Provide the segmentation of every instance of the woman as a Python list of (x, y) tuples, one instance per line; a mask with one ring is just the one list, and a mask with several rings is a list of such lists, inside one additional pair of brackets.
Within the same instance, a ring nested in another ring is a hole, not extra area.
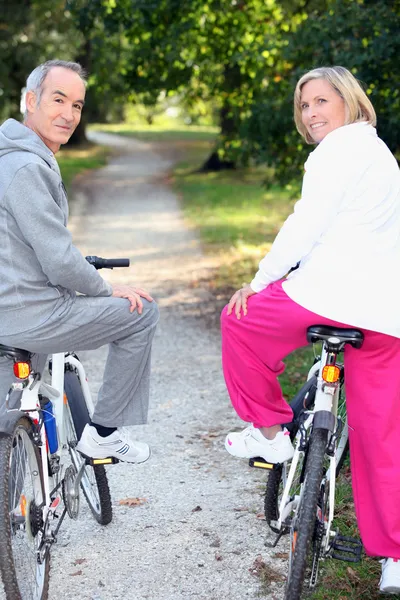
[[(297, 348), (306, 345), (306, 328), (316, 324), (360, 328), (366, 338), (360, 351), (346, 346), (345, 356), (347, 409), (349, 424), (354, 495), (359, 527), (366, 553), (384, 557), (380, 590), (400, 593), (400, 493), (400, 297), (400, 174), (396, 160), (376, 133), (376, 116), (373, 106), (353, 75), (343, 67), (325, 67), (310, 71), (299, 80), (294, 94), (294, 117), (298, 131), (309, 144), (318, 144), (306, 162), (301, 198), (284, 224), (253, 280), (234, 294), (222, 314), (222, 345), (224, 376), (233, 405), (239, 416), (251, 425), (242, 432), (228, 434), (225, 445), (232, 455), (244, 458), (260, 456), (270, 462), (280, 462), (292, 458), (293, 450), (288, 433), (281, 425), (292, 420), (292, 413), (282, 394), (277, 378), (284, 370), (282, 359)], [(283, 279), (286, 273), (300, 261), (299, 268)]]

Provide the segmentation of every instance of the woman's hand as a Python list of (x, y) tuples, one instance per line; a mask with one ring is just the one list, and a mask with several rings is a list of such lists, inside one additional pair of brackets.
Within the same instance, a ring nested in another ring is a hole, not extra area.
[(112, 296), (114, 297), (125, 298), (129, 300), (130, 304), (130, 312), (132, 313), (137, 307), (138, 314), (141, 314), (143, 309), (143, 304), (140, 297), (142, 297), (151, 302), (153, 299), (147, 291), (141, 288), (137, 288), (129, 285), (113, 285), (113, 291)]
[(228, 304), (227, 314), (230, 315), (234, 309), (237, 318), (240, 319), (242, 309), (244, 315), (247, 315), (247, 299), (256, 293), (250, 286), (251, 285), (247, 285), (242, 288), (234, 293), (230, 300)]

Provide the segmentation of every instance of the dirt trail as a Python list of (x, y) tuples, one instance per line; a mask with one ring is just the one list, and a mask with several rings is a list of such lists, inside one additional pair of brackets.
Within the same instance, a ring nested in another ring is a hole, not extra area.
[[(176, 195), (162, 180), (172, 163), (154, 151), (150, 145), (126, 138), (96, 134), (96, 141), (117, 147), (119, 152), (106, 167), (81, 179), (76, 189), (69, 222), (75, 242), (85, 254), (130, 258), (132, 268), (103, 274), (110, 281), (139, 283), (150, 290), (159, 304), (161, 316), (154, 344), (150, 424), (134, 429), (135, 438), (149, 442), (152, 448), (151, 460), (139, 466), (118, 465), (108, 469), (113, 500), (114, 520), (107, 528), (95, 524), (83, 502), (78, 522), (67, 521), (61, 529), (58, 544), (54, 547), (50, 599), (133, 600), (235, 600), (259, 598), (261, 581), (252, 571), (258, 555), (276, 572), (284, 569), (284, 562), (263, 546), (267, 537), (271, 541), (265, 521), (256, 517), (262, 510), (265, 474), (247, 468), (246, 461), (238, 461), (226, 454), (223, 445), (224, 436), (230, 428), (242, 426), (230, 407), (221, 371), (219, 331), (208, 326), (204, 315), (216, 306), (209, 292), (198, 284), (211, 266), (202, 253), (196, 233), (185, 226)], [(94, 353), (83, 353), (92, 389), (96, 392), (100, 384), (105, 354), (103, 349)], [(267, 598), (278, 600), (283, 596), (279, 582), (270, 586)], [(146, 499), (141, 506), (127, 507), (119, 504), (120, 500), (136, 497)]]

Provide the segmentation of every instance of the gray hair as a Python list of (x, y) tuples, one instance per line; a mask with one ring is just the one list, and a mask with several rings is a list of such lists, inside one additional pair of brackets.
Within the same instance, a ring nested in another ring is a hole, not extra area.
[[(86, 73), (79, 63), (69, 61), (55, 60), (50, 60), (41, 64), (34, 69), (27, 78), (25, 92), (31, 91), (35, 93), (37, 98), (37, 105), (39, 105), (43, 89), (43, 83), (50, 70), (55, 67), (61, 67), (72, 71), (78, 74), (86, 87)], [(24, 115), (26, 117), (28, 113), (26, 109)]]

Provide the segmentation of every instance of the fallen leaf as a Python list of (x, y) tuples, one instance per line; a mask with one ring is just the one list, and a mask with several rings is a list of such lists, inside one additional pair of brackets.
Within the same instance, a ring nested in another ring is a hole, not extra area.
[(80, 570), (73, 573), (70, 573), (70, 576), (77, 576), (82, 575), (82, 570)]
[(76, 565), (74, 566), (80, 565), (87, 561), (87, 559), (85, 558), (79, 558), (75, 560), (73, 564)]
[(239, 508), (234, 508), (233, 511), (238, 512), (245, 512), (249, 510), (247, 507), (237, 507)]
[(215, 558), (217, 561), (221, 561), (222, 559), (222, 555), (220, 553), (216, 552), (215, 554)]
[(147, 502), (147, 499), (145, 498), (133, 497), (135, 498), (126, 498), (119, 501), (119, 505), (133, 507), (142, 505)]
[(289, 554), (286, 552), (278, 552), (273, 555), (275, 557), (273, 558), (283, 559), (287, 559), (289, 558)]
[(198, 505), (190, 512), (198, 512), (202, 510), (202, 508)]
[(265, 514), (263, 513), (258, 513), (256, 516), (257, 519), (265, 519)]

